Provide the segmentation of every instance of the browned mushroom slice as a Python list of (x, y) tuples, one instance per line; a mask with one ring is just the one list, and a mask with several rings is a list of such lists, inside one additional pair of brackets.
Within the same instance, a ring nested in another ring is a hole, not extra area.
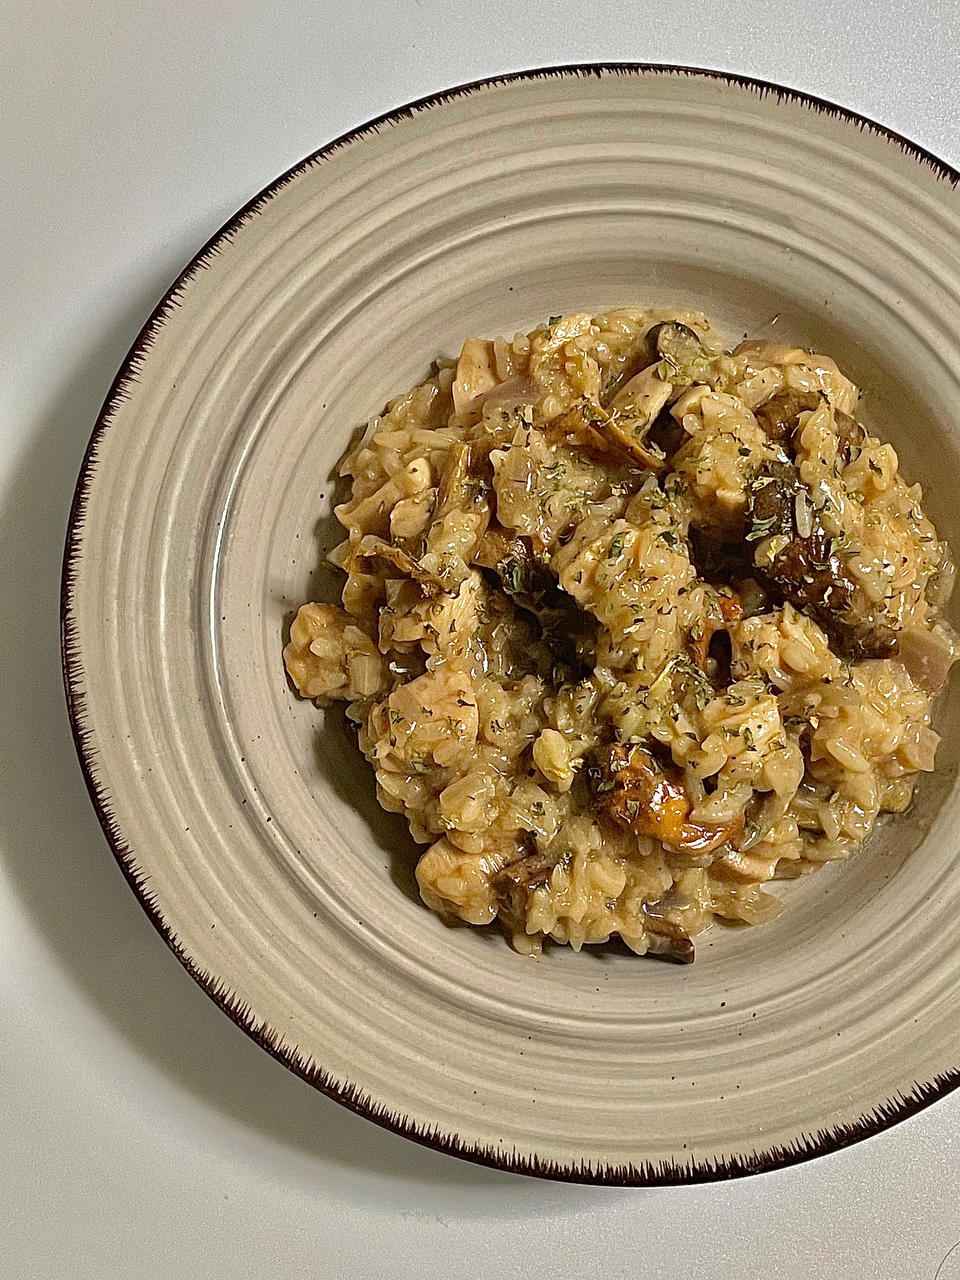
[(497, 561), (493, 568), (502, 590), (514, 603), (536, 620), (550, 656), (551, 670), (547, 673), (556, 683), (577, 682), (586, 675), (594, 660), (599, 625), (595, 617), (586, 611), (561, 587), (552, 571), (536, 559), (526, 539), (517, 539), (506, 556)]
[(613, 414), (605, 425), (605, 429), (634, 463), (652, 472), (661, 473), (668, 469), (667, 457), (664, 449), (651, 438), (651, 433), (654, 423), (645, 419)]
[(681, 964), (692, 964), (695, 959), (695, 947), (691, 938), (681, 927), (666, 919), (644, 917), (644, 930), (648, 943), (647, 954), (654, 958)]
[[(761, 545), (771, 537), (781, 543), (769, 562), (755, 566), (757, 573), (774, 594), (800, 608), (810, 609), (848, 657), (881, 657), (895, 652), (898, 637), (892, 628), (867, 617), (857, 617), (852, 607), (856, 588), (835, 549), (834, 542), (823, 529), (796, 466), (781, 461), (764, 464), (753, 483), (749, 497), (747, 542)], [(798, 505), (806, 508), (804, 534), (798, 532)]]
[(487, 495), (492, 475), (489, 463), (489, 454), (495, 443), (491, 438), (457, 443), (450, 448), (448, 460), (440, 481), (434, 518), (438, 518), (453, 507), (490, 509)]
[(658, 361), (642, 370), (627, 382), (610, 403), (611, 414), (622, 413), (651, 424), (668, 402), (674, 392), (674, 384), (662, 375), (662, 362)]
[(736, 847), (745, 833), (745, 818), (740, 815), (728, 822), (717, 826), (708, 826), (690, 821), (684, 822), (678, 847), (681, 851), (695, 856), (714, 852), (724, 846)]
[[(748, 529), (746, 541), (760, 545), (770, 538), (783, 539), (783, 544), (768, 564), (759, 566), (760, 571), (784, 597), (799, 608), (809, 605), (837, 609), (849, 605), (853, 588), (838, 557), (833, 552), (831, 540), (816, 518), (813, 504), (795, 466), (785, 462), (769, 462), (762, 467), (752, 485), (748, 500)], [(806, 503), (810, 531), (801, 537), (797, 527), (797, 500)]]
[(696, 855), (707, 854), (738, 839), (743, 833), (743, 818), (715, 827), (688, 821), (692, 805), (679, 768), (662, 766), (649, 751), (638, 745), (613, 744), (598, 760), (590, 774), (599, 805), (615, 823), (639, 835), (654, 838), (676, 849)]
[(417, 583), (426, 595), (439, 595), (445, 590), (443, 583), (436, 575), (424, 569), (417, 560), (401, 548), (369, 533), (360, 542), (353, 556), (353, 567), (361, 572), (380, 575), (387, 578), (407, 578)]
[(501, 917), (510, 925), (522, 929), (525, 921), (527, 899), (531, 890), (546, 884), (557, 862), (556, 857), (536, 850), (510, 863), (493, 877), (492, 885), (501, 903)]
[(533, 382), (525, 375), (514, 375), (482, 396), (482, 405), (485, 411), (489, 408), (535, 404), (537, 400), (537, 391)]
[(459, 443), (451, 446), (446, 466), (442, 475), (437, 495), (437, 508), (438, 512), (455, 504), (464, 494), (470, 473), (472, 447), (470, 443)]
[(468, 563), (483, 537), (491, 518), (492, 471), (489, 460), (490, 449), (495, 446), (491, 438), (457, 443), (452, 446), (441, 478), (431, 523), (431, 529), (436, 529), (450, 512), (458, 511), (477, 516), (472, 545), (463, 545), (459, 552)]
[(819, 392), (803, 392), (791, 389), (775, 394), (756, 408), (754, 414), (758, 424), (767, 436), (775, 443), (787, 445), (792, 444), (800, 413), (817, 409), (823, 401)]
[[(596, 405), (581, 402), (549, 423), (546, 432), (548, 440), (572, 442), (580, 449), (601, 459), (638, 464), (647, 470), (662, 471), (666, 469), (666, 456), (663, 449), (651, 439), (659, 408), (651, 419), (646, 416), (647, 412), (637, 407), (617, 409), (607, 413)], [(656, 407), (650, 402), (650, 411)]]

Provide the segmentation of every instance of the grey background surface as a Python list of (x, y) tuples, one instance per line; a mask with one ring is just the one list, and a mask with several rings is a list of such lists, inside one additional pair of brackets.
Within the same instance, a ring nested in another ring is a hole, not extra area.
[(167, 953), (117, 871), (86, 798), (68, 732), (59, 677), (57, 595), (63, 529), (81, 453), (112, 375), (148, 311), (179, 268), (231, 212), (286, 167), (342, 131), (401, 102), (462, 81), (521, 67), (591, 59), (632, 59), (699, 64), (774, 79), (863, 111), (960, 164), (960, 7), (917, 0), (903, 11), (875, 0), (714, 3), (551, 3), (303, 2), (7, 0), (0, 39), (0, 235), (0, 1027), (0, 1274), (7, 1278), (192, 1277), (632, 1277), (942, 1280), (960, 1279), (960, 1094), (855, 1149), (792, 1170), (715, 1187), (630, 1191), (543, 1184), (462, 1164), (391, 1136), (320, 1097), (257, 1049), (207, 999)]

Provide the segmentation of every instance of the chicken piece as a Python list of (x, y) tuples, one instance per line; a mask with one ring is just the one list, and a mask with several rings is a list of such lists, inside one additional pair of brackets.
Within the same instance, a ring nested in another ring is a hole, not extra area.
[(328, 697), (350, 701), (370, 697), (379, 691), (386, 679), (385, 661), (371, 638), (356, 625), (353, 618), (337, 606), (320, 603), (307, 603), (300, 608), (290, 630), (290, 641), (282, 653), (288, 673), (302, 696), (307, 698)]
[(493, 875), (503, 863), (503, 856), (496, 853), (471, 854), (460, 850), (445, 837), (441, 837), (421, 857), (416, 869), (416, 877), (422, 900), (427, 906), (441, 916), (453, 916), (475, 925), (486, 925), (496, 918), (499, 902), (493, 883)]
[(932, 695), (940, 693), (946, 684), (951, 667), (960, 655), (956, 634), (945, 624), (941, 623), (935, 630), (928, 630), (917, 627), (906, 628), (899, 637), (897, 657), (903, 664), (914, 683)]
[(485, 411), (495, 407), (514, 407), (522, 405), (532, 405), (536, 403), (538, 396), (537, 390), (530, 378), (518, 374), (497, 385), (482, 396), (481, 403)]
[(857, 387), (840, 370), (832, 358), (783, 343), (765, 340), (750, 340), (737, 345), (732, 354), (736, 357), (743, 357), (750, 367), (759, 369), (765, 366), (777, 366), (781, 369), (783, 386), (788, 392), (792, 390), (802, 394), (822, 392), (836, 411), (853, 416), (860, 396)]

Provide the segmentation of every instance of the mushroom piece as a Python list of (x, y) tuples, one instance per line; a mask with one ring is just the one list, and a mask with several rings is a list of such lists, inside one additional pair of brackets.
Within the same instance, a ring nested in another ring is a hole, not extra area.
[(644, 469), (659, 472), (667, 469), (667, 452), (651, 436), (663, 420), (661, 412), (672, 392), (671, 386), (662, 382), (657, 375), (657, 366), (651, 366), (632, 379), (620, 394), (626, 396), (632, 386), (636, 390), (627, 397), (631, 403), (605, 411), (599, 406), (586, 401), (580, 402), (548, 424), (547, 439), (574, 441), (579, 448), (601, 459), (640, 464)]
[(673, 384), (660, 376), (660, 362), (646, 367), (629, 380), (611, 401), (610, 407), (611, 413), (620, 413), (643, 421), (648, 424), (652, 422), (669, 401), (674, 389)]
[(816, 410), (821, 405), (822, 399), (819, 393), (788, 390), (773, 395), (753, 410), (758, 424), (770, 440), (778, 444), (791, 445), (801, 412)]
[(491, 882), (501, 904), (501, 916), (505, 922), (520, 931), (524, 929), (527, 898), (532, 890), (546, 884), (557, 862), (556, 857), (534, 850), (513, 861), (496, 873)]
[(489, 466), (489, 454), (495, 443), (491, 438), (458, 443), (450, 447), (449, 457), (440, 482), (434, 516), (435, 521), (453, 507), (476, 508), (486, 508), (489, 514), (487, 494), (491, 477)]
[(418, 561), (407, 552), (377, 536), (370, 534), (362, 538), (354, 553), (351, 567), (364, 573), (380, 575), (387, 578), (405, 578), (416, 582), (427, 596), (441, 595), (446, 589), (439, 577), (422, 567)]
[[(744, 612), (739, 594), (731, 588), (725, 588), (722, 592), (718, 592), (718, 609), (720, 616), (719, 620), (711, 613), (702, 619), (696, 632), (692, 633), (687, 647), (692, 660), (705, 675), (712, 676), (716, 674), (716, 662), (711, 659), (711, 647), (715, 637), (722, 637), (728, 627), (742, 619)], [(714, 669), (710, 669), (712, 660)], [(725, 664), (729, 669), (729, 660)]]
[(580, 401), (563, 414), (553, 419), (547, 425), (546, 432), (549, 442), (567, 442), (571, 440), (580, 447), (600, 458), (609, 459), (619, 453), (616, 444), (605, 433), (608, 416), (603, 410), (587, 401)]
[(834, 416), (835, 426), (839, 442), (838, 449), (838, 455), (845, 466), (859, 454), (859, 448), (865, 437), (866, 433), (863, 427), (856, 419), (845, 413), (835, 409)]
[[(773, 593), (800, 609), (810, 609), (849, 658), (888, 656), (896, 651), (897, 634), (891, 627), (855, 613), (853, 606), (856, 588), (834, 548), (834, 542), (820, 525), (813, 503), (795, 465), (784, 462), (768, 462), (760, 469), (749, 493), (747, 543), (755, 543), (755, 571)], [(802, 517), (803, 533), (798, 529)]]
[(552, 669), (551, 674), (556, 683), (577, 682), (589, 671), (594, 661), (599, 624), (594, 616), (586, 611), (561, 587), (552, 571), (537, 560), (526, 539), (516, 539), (508, 554), (496, 563), (493, 570), (503, 591), (516, 605), (534, 618), (539, 625), (541, 636), (548, 647)]
[(667, 919), (647, 914), (648, 904), (644, 903), (643, 908), (643, 920), (644, 932), (648, 943), (647, 954), (654, 958), (681, 964), (692, 964), (695, 959), (695, 948), (692, 939), (680, 926)]
[(648, 750), (638, 745), (613, 744), (596, 762), (589, 774), (600, 806), (615, 823), (642, 836), (652, 837), (673, 848), (695, 855), (709, 854), (722, 845), (736, 841), (743, 835), (744, 823), (741, 817), (716, 827), (689, 821), (692, 804), (679, 769), (662, 766)]
[(496, 519), (492, 519), (481, 537), (473, 554), (471, 563), (487, 569), (495, 569), (498, 564), (512, 555), (523, 554), (524, 546), (515, 533), (504, 528)]
[(491, 390), (482, 396), (480, 402), (484, 408), (536, 404), (537, 392), (533, 382), (525, 375), (515, 375), (503, 382), (498, 384)]

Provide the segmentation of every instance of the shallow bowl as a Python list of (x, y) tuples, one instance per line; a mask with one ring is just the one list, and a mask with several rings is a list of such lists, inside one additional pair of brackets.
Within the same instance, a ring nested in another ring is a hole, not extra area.
[(956, 172), (897, 136), (827, 104), (762, 84), (699, 71), (615, 65), (532, 72), (469, 86), (402, 108), (336, 141), (288, 172), (235, 216), (185, 269), (143, 329), (111, 389), (84, 462), (70, 524), (64, 574), (64, 664), (72, 720), (91, 793), (118, 861), (154, 923), (204, 990), (259, 1043), (317, 1088), (384, 1125), (450, 1153), (517, 1171), (596, 1182), (659, 1183), (727, 1177), (783, 1165), (850, 1143), (899, 1119), (960, 1083), (960, 868), (957, 857), (957, 688), (945, 703), (938, 774), (924, 781), (910, 815), (886, 822), (856, 857), (785, 889), (786, 912), (764, 928), (708, 932), (692, 968), (673, 969), (609, 949), (521, 958), (493, 934), (446, 926), (419, 903), (413, 885), (414, 848), (400, 820), (377, 809), (371, 779), (339, 716), (297, 700), (284, 677), (279, 651), (290, 612), (323, 585), (316, 566), (332, 542), (331, 473), (354, 429), (469, 334), (513, 333), (550, 314), (636, 303), (702, 307), (728, 339), (767, 334), (830, 352), (863, 387), (866, 422), (897, 445), (906, 475), (923, 480), (934, 521), (960, 549), (960, 204)]

